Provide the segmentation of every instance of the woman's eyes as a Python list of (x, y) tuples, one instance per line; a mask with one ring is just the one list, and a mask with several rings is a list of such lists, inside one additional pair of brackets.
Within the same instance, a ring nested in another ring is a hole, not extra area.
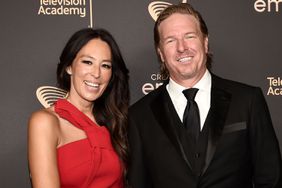
[(83, 63), (90, 65), (92, 64), (92, 62), (88, 60), (82, 60)]
[[(103, 63), (102, 62), (101, 67), (108, 69), (111, 69), (112, 67), (111, 63)], [(92, 61), (88, 60), (82, 60), (82, 63), (89, 65), (92, 65), (94, 63)]]
[(110, 64), (102, 64), (102, 68), (103, 67), (107, 69), (111, 69), (112, 67), (112, 65)]

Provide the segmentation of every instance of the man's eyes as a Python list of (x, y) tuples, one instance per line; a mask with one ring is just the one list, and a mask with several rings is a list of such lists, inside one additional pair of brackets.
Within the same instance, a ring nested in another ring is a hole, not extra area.
[(185, 39), (191, 39), (196, 38), (196, 35), (192, 34), (187, 34), (189, 35), (185, 35)]
[(167, 43), (171, 43), (177, 40), (174, 39), (172, 38), (169, 39), (165, 40), (165, 43), (169, 44)]

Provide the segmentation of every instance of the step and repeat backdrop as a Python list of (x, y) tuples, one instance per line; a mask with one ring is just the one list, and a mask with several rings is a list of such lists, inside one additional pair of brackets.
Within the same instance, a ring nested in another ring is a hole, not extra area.
[[(170, 0), (161, 1), (145, 0), (59, 0), (38, 0), (18, 1), (2, 1), (0, 8), (0, 54), (0, 84), (1, 88), (0, 101), (0, 187), (7, 188), (31, 188), (30, 184), (27, 157), (27, 124), (30, 114), (37, 109), (44, 108), (36, 96), (37, 89), (46, 86), (51, 87), (56, 86), (56, 68), (61, 51), (69, 37), (77, 30), (89, 27), (101, 27), (110, 31), (118, 42), (130, 72), (131, 103), (135, 102), (143, 96), (161, 85), (163, 79), (158, 72), (158, 63), (153, 44), (153, 29), (154, 21), (160, 10), (169, 4), (175, 4), (182, 1)], [(191, 0), (190, 3), (201, 12), (208, 26), (210, 34), (210, 46), (214, 59), (212, 71), (218, 75), (230, 79), (261, 87), (266, 98), (272, 116), (274, 127), (280, 143), (282, 147), (282, 120), (281, 116), (282, 106), (282, 2), (278, 0), (249, 0), (245, 1), (227, 0)]]

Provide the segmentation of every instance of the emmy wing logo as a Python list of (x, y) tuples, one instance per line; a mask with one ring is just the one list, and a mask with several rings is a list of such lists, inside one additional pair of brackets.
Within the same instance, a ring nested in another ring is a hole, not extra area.
[[(154, 21), (156, 21), (160, 13), (166, 8), (171, 5), (173, 4), (167, 2), (161, 1), (153, 1), (155, 2), (151, 2), (148, 7), (148, 10), (150, 14)], [(182, 3), (187, 3), (187, 0), (183, 0)]]
[(36, 94), (37, 98), (42, 105), (46, 108), (47, 108), (53, 105), (53, 103), (57, 101), (57, 100), (61, 98), (65, 98), (67, 96), (67, 92), (66, 91), (56, 87), (50, 86), (41, 86), (36, 90)]

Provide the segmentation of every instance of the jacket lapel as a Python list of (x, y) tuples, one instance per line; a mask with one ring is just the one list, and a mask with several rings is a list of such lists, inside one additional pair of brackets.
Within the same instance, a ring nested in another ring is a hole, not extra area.
[(211, 106), (204, 126), (208, 126), (209, 130), (208, 142), (207, 147), (206, 157), (205, 161), (205, 165), (203, 169), (202, 174), (206, 171), (214, 155), (216, 148), (218, 142), (222, 134), (222, 132), (225, 122), (231, 99), (231, 94), (227, 92), (220, 88), (221, 87), (221, 83), (219, 83), (219, 78), (213, 75), (212, 74), (212, 78), (211, 99)]
[(180, 154), (186, 163), (190, 168), (191, 170), (191, 166), (184, 151), (183, 147), (177, 133), (176, 127), (177, 128), (181, 122), (174, 107), (164, 84), (162, 87), (162, 90), (159, 95), (151, 104), (151, 108), (154, 115), (159, 124), (162, 128), (167, 136), (174, 146), (179, 154)]
[[(231, 99), (231, 94), (222, 89), (220, 80), (221, 79), (212, 74), (211, 102), (211, 106), (207, 117), (204, 126), (208, 126), (209, 130), (207, 149), (205, 163), (202, 174), (206, 171), (214, 155), (219, 138), (220, 139), (224, 125), (226, 119), (229, 106)], [(182, 157), (191, 170), (192, 169), (187, 157), (184, 151), (183, 146), (178, 136), (176, 128), (181, 124), (181, 120), (178, 118), (177, 113), (173, 105), (165, 86), (167, 84), (163, 84), (158, 96), (156, 98), (151, 104), (151, 108), (154, 115), (159, 124), (178, 152)]]

